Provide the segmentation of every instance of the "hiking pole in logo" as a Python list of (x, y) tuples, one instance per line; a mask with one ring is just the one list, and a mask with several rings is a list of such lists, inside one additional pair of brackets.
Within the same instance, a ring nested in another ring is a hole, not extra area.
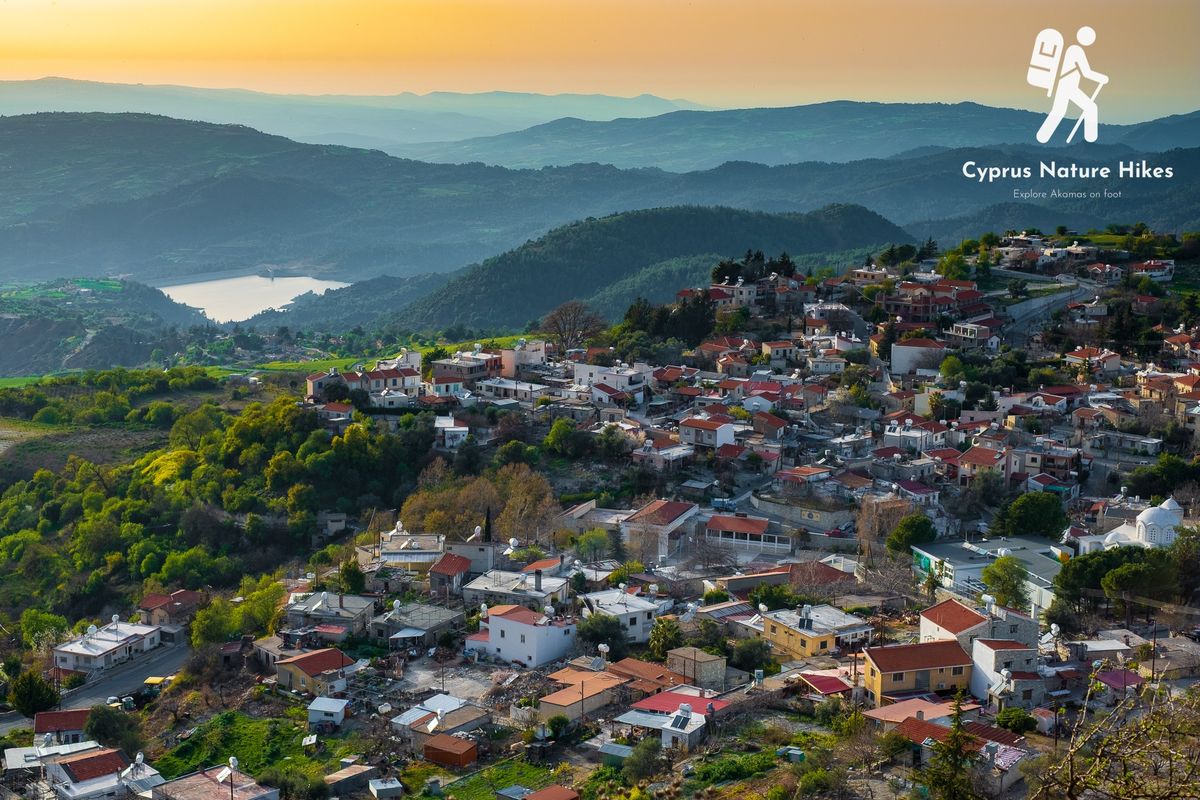
[[(1095, 142), (1098, 135), (1098, 107), (1096, 99), (1100, 91), (1108, 82), (1108, 77), (1091, 69), (1084, 48), (1094, 43), (1097, 34), (1090, 26), (1083, 26), (1076, 32), (1077, 43), (1065, 48), (1062, 34), (1054, 28), (1044, 29), (1037, 35), (1027, 74), (1027, 82), (1034, 87), (1046, 89), (1048, 97), (1053, 96), (1052, 109), (1036, 135), (1038, 142), (1046, 143), (1051, 139), (1072, 104), (1079, 109), (1079, 116), (1067, 140), (1069, 144), (1082, 124), (1084, 128), (1084, 139), (1089, 142)], [(1090, 96), (1080, 87), (1083, 79), (1094, 81), (1098, 85)]]

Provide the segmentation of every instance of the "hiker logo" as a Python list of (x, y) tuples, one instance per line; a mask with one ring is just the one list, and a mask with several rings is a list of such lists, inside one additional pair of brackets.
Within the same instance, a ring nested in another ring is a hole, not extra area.
[[(1096, 142), (1098, 134), (1099, 111), (1096, 99), (1102, 87), (1108, 83), (1109, 78), (1091, 68), (1084, 49), (1095, 42), (1096, 33), (1090, 26), (1083, 26), (1076, 33), (1076, 43), (1064, 48), (1065, 42), (1062, 34), (1054, 28), (1044, 29), (1037, 35), (1027, 74), (1027, 83), (1046, 90), (1048, 97), (1053, 96), (1052, 108), (1035, 136), (1043, 144), (1048, 143), (1073, 104), (1080, 114), (1066, 141), (1070, 144), (1082, 123), (1086, 142)], [(1095, 83), (1096, 87), (1090, 95), (1080, 86), (1084, 80)]]

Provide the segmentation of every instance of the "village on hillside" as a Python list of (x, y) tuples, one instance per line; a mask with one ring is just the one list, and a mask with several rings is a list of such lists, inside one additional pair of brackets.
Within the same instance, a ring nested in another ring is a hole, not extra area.
[[(146, 800), (283, 800), (354, 796), (524, 800), (674, 797), (781, 798), (839, 787), (843, 797), (920, 797), (944, 752), (958, 747), (975, 797), (1025, 797), (1054, 777), (1102, 722), (1130, 729), (1194, 704), (1200, 672), (1199, 535), (1200, 474), (1191, 461), (1200, 438), (1200, 306), (1170, 294), (1176, 262), (1085, 243), (1063, 244), (1060, 236), (1016, 232), (939, 256), (935, 246), (891, 248), (838, 276), (806, 275), (760, 253), (722, 264), (711, 285), (679, 288), (673, 309), (707, 304), (716, 326), (666, 364), (639, 360), (579, 329), (545, 326), (508, 346), (480, 345), (430, 360), (414, 349), (353, 370), (324, 369), (307, 375), (300, 404), (337, 437), (364, 423), (396, 431), (413, 411), (434, 414), (434, 449), (447, 464), (497, 457), (544, 474), (558, 502), (525, 527), (470, 509), (379, 509), (364, 520), (329, 507), (316, 514), (312, 553), (342, 545), (350, 555), (277, 580), (266, 635), (228, 636), (207, 649), (192, 648), (211, 608), (249, 608), (256, 596), (181, 585), (143, 596), (137, 607), (47, 645), (47, 674), (64, 690), (58, 709), (0, 717), (4, 734), (29, 724), (32, 743), (4, 742), (4, 796), (92, 800), (138, 795)], [(124, 717), (142, 714), (140, 751), (113, 744)], [(634, 467), (645, 483), (618, 498), (607, 476)], [(257, 742), (233, 757), (225, 743)]]

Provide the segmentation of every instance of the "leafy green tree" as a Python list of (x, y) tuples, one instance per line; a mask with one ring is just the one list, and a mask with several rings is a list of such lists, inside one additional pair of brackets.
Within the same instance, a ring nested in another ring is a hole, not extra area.
[(936, 530), (932, 522), (925, 514), (917, 512), (906, 516), (900, 520), (896, 527), (888, 536), (886, 540), (886, 546), (889, 552), (896, 554), (903, 554), (908, 552), (912, 545), (917, 545), (931, 542), (936, 539)]
[(748, 673), (758, 669), (764, 669), (773, 663), (770, 646), (766, 640), (758, 638), (749, 638), (741, 641), (734, 647), (729, 659), (729, 664)]
[(618, 661), (626, 657), (629, 651), (629, 643), (625, 628), (617, 617), (598, 614), (593, 614), (580, 621), (577, 626), (577, 639), (586, 644), (592, 652), (597, 652), (596, 647), (603, 642), (610, 647), (608, 658), (613, 661)]
[(571, 574), (570, 583), (571, 591), (577, 595), (585, 593), (588, 587), (587, 575), (582, 571), (577, 571)]
[(994, 536), (1015, 536), (1038, 535), (1057, 539), (1069, 523), (1058, 495), (1047, 492), (1030, 492), (1020, 496), (1009, 504), (1003, 507), (993, 520), (989, 533)]
[(682, 630), (676, 619), (663, 617), (656, 620), (650, 632), (648, 647), (650, 654), (657, 660), (662, 661), (666, 659), (668, 651), (681, 647), (684, 643), (684, 638)]
[(803, 599), (793, 593), (787, 584), (770, 584), (760, 583), (748, 594), (748, 599), (756, 608), (760, 605), (766, 605), (769, 611), (801, 605)]
[(205, 645), (227, 642), (237, 631), (234, 607), (226, 598), (218, 597), (197, 612), (191, 624), (191, 637), (192, 647), (199, 649)]
[(47, 612), (31, 607), (24, 610), (20, 618), (21, 637), (26, 646), (32, 648), (51, 640), (55, 640), (67, 631), (68, 625), (65, 617)]
[(658, 736), (649, 736), (644, 738), (634, 746), (633, 751), (622, 766), (622, 772), (627, 781), (634, 784), (653, 777), (659, 773), (665, 766), (661, 751), (661, 742)]
[(595, 528), (581, 533), (576, 539), (574, 546), (579, 559), (585, 563), (590, 563), (602, 559), (608, 551), (610, 543), (609, 533), (601, 528)]
[(568, 418), (560, 418), (555, 420), (541, 445), (547, 451), (559, 455), (567, 455), (571, 436), (576, 430), (575, 426)]
[(729, 593), (722, 589), (714, 589), (705, 593), (702, 598), (704, 605), (711, 605), (726, 602), (730, 599)]
[(1000, 605), (1021, 609), (1029, 608), (1029, 594), (1026, 582), (1028, 575), (1027, 569), (1019, 559), (1011, 555), (1003, 555), (984, 567), (981, 573), (981, 580)]
[(976, 800), (979, 796), (973, 786), (971, 771), (976, 754), (975, 738), (963, 728), (963, 714), (962, 710), (963, 696), (961, 691), (954, 697), (949, 732), (945, 738), (933, 744), (933, 754), (928, 765), (921, 771), (920, 776), (934, 800)]
[(13, 707), (26, 718), (33, 718), (38, 712), (50, 710), (59, 704), (60, 696), (58, 691), (35, 670), (20, 673), (12, 682), (9, 688), (9, 699)]
[(137, 717), (106, 705), (96, 705), (91, 708), (86, 719), (84, 729), (87, 738), (95, 740), (106, 747), (118, 748), (128, 754), (136, 753), (145, 747)]
[(1019, 735), (1023, 735), (1032, 731), (1037, 727), (1037, 720), (1022, 707), (1008, 707), (996, 714), (996, 724)]
[(570, 724), (570, 720), (565, 715), (557, 714), (550, 717), (546, 723), (552, 738), (556, 740), (560, 738)]
[(356, 594), (360, 594), (364, 591), (366, 583), (366, 578), (356, 558), (351, 558), (344, 561), (339, 570), (339, 575), (342, 586), (346, 593)]

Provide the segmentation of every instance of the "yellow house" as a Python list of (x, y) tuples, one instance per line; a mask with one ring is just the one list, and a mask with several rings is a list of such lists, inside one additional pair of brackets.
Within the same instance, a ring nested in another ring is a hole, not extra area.
[(336, 682), (341, 670), (356, 663), (335, 647), (308, 652), (276, 662), (276, 674), (279, 687), (283, 689), (296, 690), (317, 696), (325, 695), (331, 689), (331, 682)]
[(788, 610), (778, 610), (762, 616), (763, 636), (771, 646), (773, 651), (789, 660), (808, 658), (817, 655), (833, 653), (837, 648), (835, 631), (815, 624), (812, 619), (803, 619), (797, 612)]
[(959, 689), (966, 691), (969, 687), (972, 665), (971, 658), (955, 640), (865, 648), (864, 687), (873, 704), (878, 707), (921, 693), (953, 694)]

